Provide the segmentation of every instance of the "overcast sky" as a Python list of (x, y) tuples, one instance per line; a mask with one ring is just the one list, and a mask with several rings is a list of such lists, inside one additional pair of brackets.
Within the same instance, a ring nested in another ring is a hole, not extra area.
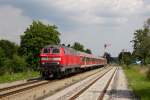
[(150, 0), (0, 0), (0, 39), (8, 39), (14, 42), (19, 43), (20, 39), (20, 36), (25, 30), (32, 22), (32, 20), (40, 20), (47, 24), (54, 24), (58, 27), (61, 34), (61, 42), (67, 44), (71, 44), (77, 41), (81, 43), (86, 47), (91, 49), (95, 55), (102, 55), (104, 51), (104, 43), (111, 44), (111, 46), (107, 48), (107, 51), (111, 53), (112, 56), (117, 56), (119, 52), (123, 49), (130, 51), (132, 51), (132, 44), (129, 42), (132, 40), (134, 31), (139, 28), (142, 27), (145, 20), (150, 17)]

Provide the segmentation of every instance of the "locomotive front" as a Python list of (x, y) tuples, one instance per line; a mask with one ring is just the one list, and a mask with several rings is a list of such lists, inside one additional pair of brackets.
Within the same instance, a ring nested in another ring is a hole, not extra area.
[(41, 51), (40, 58), (41, 72), (43, 78), (47, 78), (56, 76), (58, 73), (59, 73), (62, 61), (62, 52), (61, 47), (55, 46), (46, 46), (48, 47), (44, 47)]

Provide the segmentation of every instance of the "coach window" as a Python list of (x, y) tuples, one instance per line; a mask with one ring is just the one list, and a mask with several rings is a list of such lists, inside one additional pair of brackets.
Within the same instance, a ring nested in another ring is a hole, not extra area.
[(89, 62), (89, 58), (86, 58), (88, 62)]
[(86, 59), (84, 56), (82, 59), (83, 62), (87, 60)]
[(83, 62), (84, 61), (84, 57), (81, 57), (81, 61)]
[(92, 57), (92, 61), (95, 61), (94, 57), (93, 59)]
[(86, 57), (86, 62), (90, 61), (88, 60), (90, 59)]

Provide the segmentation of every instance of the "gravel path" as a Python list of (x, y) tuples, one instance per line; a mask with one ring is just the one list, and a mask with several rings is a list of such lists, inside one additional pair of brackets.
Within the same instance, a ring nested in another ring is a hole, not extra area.
[(114, 78), (113, 79), (113, 80), (110, 84), (110, 85), (107, 90), (107, 91), (104, 97), (104, 100), (139, 100), (137, 99), (136, 99), (131, 89), (128, 88), (128, 85), (126, 77), (122, 68), (120, 66), (119, 69), (116, 74)]

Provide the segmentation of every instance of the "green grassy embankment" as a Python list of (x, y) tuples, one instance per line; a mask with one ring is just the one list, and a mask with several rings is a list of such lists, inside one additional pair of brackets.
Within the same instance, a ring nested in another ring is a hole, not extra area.
[(16, 73), (9, 75), (11, 74), (7, 74), (0, 76), (0, 83), (3, 83), (15, 81), (19, 80), (28, 79), (35, 77), (39, 77), (40, 75), (40, 73), (38, 72), (32, 71), (30, 72), (26, 72)]
[(149, 81), (146, 77), (146, 72), (147, 68), (146, 67), (136, 66), (131, 66), (128, 68), (124, 68), (125, 73), (128, 79), (129, 85), (129, 87), (133, 89), (134, 93), (142, 99), (140, 100), (150, 100), (150, 79)]

